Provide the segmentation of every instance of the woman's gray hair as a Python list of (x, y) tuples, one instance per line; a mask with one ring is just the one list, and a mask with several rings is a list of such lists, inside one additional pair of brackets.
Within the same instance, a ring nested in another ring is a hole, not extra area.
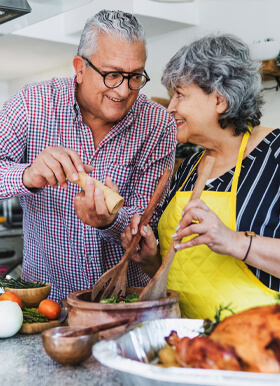
[(232, 124), (235, 129), (235, 135), (239, 135), (244, 132), (248, 131), (247, 125), (249, 121), (253, 127), (259, 125), (262, 114), (260, 108), (263, 104), (261, 96), (261, 86), (260, 63), (255, 62), (251, 59), (248, 46), (243, 41), (236, 37), (231, 35), (226, 34), (224, 35), (209, 35), (181, 48), (171, 59), (165, 69), (162, 78), (162, 84), (169, 90), (174, 90), (179, 87), (195, 84), (203, 90), (207, 95), (216, 92), (226, 98), (228, 105), (224, 113), (220, 114), (219, 123), (223, 129)]
[(77, 53), (77, 55), (89, 58), (96, 51), (98, 42), (98, 35), (101, 33), (105, 33), (110, 34), (119, 39), (132, 43), (138, 41), (142, 42), (146, 45), (146, 40), (144, 30), (142, 26), (136, 18), (132, 14), (119, 11), (110, 11), (103, 9), (95, 15), (87, 20), (82, 33)]

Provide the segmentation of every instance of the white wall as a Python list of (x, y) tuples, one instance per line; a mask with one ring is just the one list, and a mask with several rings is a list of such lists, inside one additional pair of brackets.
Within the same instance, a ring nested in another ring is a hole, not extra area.
[(69, 77), (73, 75), (74, 75), (74, 69), (71, 63), (67, 66), (61, 67), (42, 72), (38, 72), (31, 75), (27, 77), (18, 78), (11, 80), (7, 83), (7, 88), (8, 96), (12, 96), (14, 94), (21, 88), (27, 84), (41, 81), (50, 79), (53, 77)]
[(0, 105), (1, 107), (6, 100), (9, 94), (8, 86), (9, 88), (8, 82), (0, 82)]
[(0, 107), (1, 109), (5, 101), (6, 101), (19, 90), (26, 85), (32, 83), (50, 79), (53, 77), (70, 77), (74, 75), (74, 69), (71, 63), (70, 65), (62, 67), (54, 68), (50, 70), (41, 72), (34, 73), (28, 76), (16, 78), (5, 82), (5, 81), (0, 82)]
[[(146, 68), (151, 80), (143, 90), (146, 95), (167, 98), (168, 96), (167, 92), (161, 84), (160, 80), (163, 69), (165, 65), (174, 53), (185, 44), (210, 32), (232, 33), (240, 37), (248, 44), (258, 40), (262, 40), (269, 38), (280, 41), (279, 14), (280, 16), (280, 0), (201, 0), (197, 5), (199, 9), (199, 21), (198, 25), (190, 25), (179, 30), (152, 36), (148, 38), (148, 58)], [(40, 73), (36, 73), (26, 78), (20, 78), (12, 80), (5, 85), (4, 83), (0, 84), (0, 106), (6, 92), (6, 99), (26, 83), (43, 80), (55, 76), (71, 76), (73, 73), (72, 63), (67, 67), (55, 68), (47, 72)], [(262, 124), (272, 127), (280, 127), (280, 91), (270, 90), (272, 91), (264, 91), (264, 98), (266, 103), (263, 110), (263, 117)], [(121, 9), (118, 4), (124, 4), (124, 0), (115, 0), (115, 9)], [(274, 86), (275, 82), (271, 81), (264, 83), (264, 87)], [(76, 19), (80, 20), (77, 8), (75, 15)], [(185, 19), (191, 20), (189, 13)], [(160, 7), (162, 4), (154, 2)], [(172, 5), (176, 8), (176, 2)]]
[[(279, 15), (280, 13), (280, 1), (276, 0), (206, 0), (199, 3), (200, 11), (199, 9), (200, 20), (198, 26), (192, 26), (166, 34), (159, 35), (149, 39), (148, 44), (148, 52), (147, 71), (152, 80), (145, 88), (145, 92), (149, 97), (153, 96), (165, 98), (169, 98), (167, 92), (160, 82), (162, 72), (165, 65), (172, 56), (184, 45), (195, 39), (203, 36), (208, 33), (231, 33), (237, 35), (249, 44), (255, 41), (262, 40), (269, 38), (280, 41)], [(279, 91), (272, 90), (263, 92), (265, 104), (263, 111), (262, 125), (272, 127), (280, 127), (280, 88)], [(263, 87), (267, 88), (275, 85), (274, 81), (263, 82)]]

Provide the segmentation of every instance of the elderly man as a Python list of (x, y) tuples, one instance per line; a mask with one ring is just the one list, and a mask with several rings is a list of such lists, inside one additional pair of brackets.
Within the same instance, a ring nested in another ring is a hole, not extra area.
[[(24, 251), (22, 277), (29, 281), (44, 281), (52, 283), (51, 298), (58, 301), (72, 292), (92, 287), (100, 276), (119, 261), (125, 251), (121, 246), (121, 234), (135, 213), (142, 214), (165, 168), (173, 166), (174, 158), (176, 129), (174, 121), (163, 108), (148, 99), (138, 91), (150, 80), (145, 70), (146, 52), (143, 28), (133, 15), (117, 11), (103, 10), (87, 21), (82, 34), (78, 52), (73, 61), (76, 74), (73, 78), (54, 79), (24, 87), (5, 104), (0, 116), (1, 147), (0, 152), (0, 200), (19, 196), (23, 211)], [(87, 177), (85, 191), (80, 192), (80, 187), (67, 181), (66, 176), (75, 181), (80, 171), (84, 171), (119, 192), (125, 199), (124, 205), (117, 214), (110, 214), (105, 205), (103, 193), (95, 187), (92, 178)], [(139, 266), (132, 262), (128, 271), (128, 286), (146, 286), (148, 278)], [(154, 213), (151, 224), (156, 224), (158, 214)]]

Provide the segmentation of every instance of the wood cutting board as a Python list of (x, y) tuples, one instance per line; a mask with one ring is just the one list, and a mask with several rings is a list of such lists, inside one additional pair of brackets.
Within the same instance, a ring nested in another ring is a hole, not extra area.
[[(19, 331), (19, 333), (26, 334), (34, 334), (42, 332), (50, 328), (52, 328), (60, 326), (67, 326), (68, 324), (67, 317), (65, 321), (64, 319), (63, 322), (59, 322), (56, 318), (56, 320), (52, 320), (48, 322), (28, 323), (24, 323)], [(62, 307), (66, 307), (67, 306), (66, 299), (62, 299), (61, 301)], [(37, 307), (36, 310), (38, 311)]]
[(57, 327), (61, 325), (58, 320), (53, 320), (48, 322), (28, 323), (24, 323), (19, 331), (19, 333), (26, 334), (34, 334), (39, 333), (46, 330), (50, 328)]

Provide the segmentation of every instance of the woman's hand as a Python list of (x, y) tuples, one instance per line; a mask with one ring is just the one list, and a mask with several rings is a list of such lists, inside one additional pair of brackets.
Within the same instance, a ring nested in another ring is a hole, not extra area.
[[(148, 225), (146, 226), (141, 226), (139, 232), (142, 237), (140, 243), (132, 257), (132, 258), (143, 270), (146, 273), (151, 277), (155, 274), (161, 264), (161, 259), (159, 253), (158, 254), (157, 242), (151, 227)], [(130, 225), (127, 226), (121, 236), (122, 241), (122, 245), (125, 250), (129, 247), (132, 241), (134, 235), (137, 233), (141, 217), (141, 216), (137, 214), (132, 217)]]
[[(234, 247), (238, 241), (240, 235), (236, 232), (224, 225), (217, 215), (202, 201), (198, 199), (188, 202), (183, 210), (183, 214), (179, 224), (179, 227), (174, 235), (172, 236), (175, 241), (179, 241), (185, 237), (196, 234), (197, 236), (186, 242), (176, 244), (175, 248), (179, 250), (203, 244), (207, 245), (210, 249), (216, 253), (234, 255), (233, 253)], [(197, 223), (193, 221), (199, 221)]]

